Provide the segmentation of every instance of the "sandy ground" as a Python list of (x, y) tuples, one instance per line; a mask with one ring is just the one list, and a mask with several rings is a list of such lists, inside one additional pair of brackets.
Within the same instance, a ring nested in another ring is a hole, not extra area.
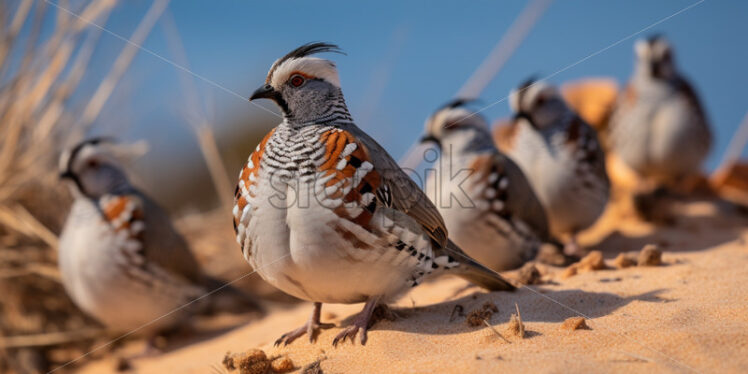
[[(287, 347), (273, 347), (272, 343), (280, 334), (305, 322), (312, 307), (306, 302), (289, 308), (274, 308), (263, 320), (187, 345), (180, 345), (159, 356), (132, 360), (132, 371), (140, 373), (226, 373), (220, 363), (226, 351), (239, 352), (254, 348), (261, 348), (269, 355), (288, 355), (298, 369), (318, 360), (324, 373), (397, 373), (514, 371), (538, 372), (748, 372), (748, 288), (743, 285), (748, 279), (748, 217), (727, 206), (706, 202), (693, 202), (682, 206), (675, 224), (661, 229), (610, 213), (584, 239), (585, 244), (602, 251), (609, 266), (620, 251), (638, 251), (646, 243), (656, 243), (663, 249), (664, 266), (601, 270), (561, 279), (562, 268), (540, 267), (547, 284), (525, 287), (515, 292), (486, 293), (455, 278), (444, 278), (419, 286), (398, 302), (396, 311), (402, 316), (394, 321), (381, 320), (371, 329), (366, 347), (348, 342), (334, 349), (331, 344), (340, 327), (324, 330), (314, 345), (303, 337)], [(480, 307), (489, 300), (500, 310), (490, 318), (490, 323), (506, 340), (485, 326), (469, 327), (464, 317), (449, 318), (458, 304), (467, 313)], [(323, 320), (345, 325), (362, 305), (326, 305), (323, 309)], [(527, 333), (523, 340), (507, 332), (508, 321), (517, 303)], [(80, 368), (80, 373), (104, 373), (113, 371), (114, 360), (110, 356)], [(575, 316), (585, 316), (589, 329), (570, 331), (560, 329), (563, 320)], [(143, 342), (129, 343), (131, 350)]]

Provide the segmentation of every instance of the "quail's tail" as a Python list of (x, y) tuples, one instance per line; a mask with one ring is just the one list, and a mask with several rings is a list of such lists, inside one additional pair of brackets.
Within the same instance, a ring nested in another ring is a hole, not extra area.
[(475, 261), (466, 254), (456, 245), (450, 241), (444, 249), (447, 254), (461, 264), (451, 270), (454, 274), (486, 289), (492, 291), (497, 291), (501, 290), (508, 291), (512, 291), (517, 288), (510, 283), (495, 271), (491, 270)]
[(210, 295), (208, 306), (205, 311), (206, 314), (215, 314), (219, 313), (240, 314), (253, 312), (256, 313), (263, 313), (263, 308), (252, 296), (241, 290), (231, 285), (227, 285), (225, 281), (207, 276), (204, 278), (204, 287), (210, 292), (214, 292)]

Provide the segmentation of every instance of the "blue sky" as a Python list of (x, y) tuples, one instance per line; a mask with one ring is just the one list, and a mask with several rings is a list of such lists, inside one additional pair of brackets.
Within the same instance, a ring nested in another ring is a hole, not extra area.
[[(486, 1), (464, 2), (446, 1), (350, 2), (298, 1), (272, 2), (179, 0), (171, 3), (168, 11), (181, 37), (191, 70), (246, 98), (262, 82), (272, 61), (294, 47), (309, 41), (328, 41), (340, 45), (348, 55), (329, 55), (339, 66), (342, 85), (350, 108), (359, 125), (381, 142), (397, 159), (420, 133), (424, 119), (437, 107), (452, 97), (492, 48), (525, 5), (523, 1)], [(634, 39), (657, 33), (664, 33), (675, 46), (677, 62), (701, 95), (718, 138), (708, 164), (713, 168), (748, 107), (746, 97), (748, 56), (748, 2), (708, 0), (553, 77), (550, 82), (559, 83), (582, 77), (611, 76), (623, 83), (632, 71)], [(531, 75), (548, 76), (698, 1), (595, 1), (565, 0), (554, 2), (504, 68), (483, 93), (481, 107), (505, 98), (513, 87)], [(115, 128), (128, 128), (124, 137), (149, 137), (176, 145), (186, 153), (194, 143), (182, 125), (185, 102), (175, 67), (141, 52), (99, 119), (97, 131), (107, 132)], [(248, 102), (197, 79), (198, 90), (218, 128), (219, 138), (236, 130), (223, 125), (233, 118), (247, 118), (245, 126), (253, 126), (251, 118), (262, 113)], [(106, 27), (123, 36), (129, 36), (151, 2), (137, 0), (125, 2), (117, 6)], [(110, 67), (112, 54), (122, 48), (122, 41), (104, 34), (87, 84), (94, 84)], [(156, 53), (174, 59), (166, 38), (163, 20), (143, 45)], [(502, 102), (483, 112), (490, 120), (509, 115), (508, 103)], [(262, 104), (275, 110), (271, 102)]]

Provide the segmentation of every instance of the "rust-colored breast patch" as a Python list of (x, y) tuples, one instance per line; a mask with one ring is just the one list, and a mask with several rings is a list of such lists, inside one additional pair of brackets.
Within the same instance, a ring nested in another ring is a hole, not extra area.
[[(322, 177), (333, 177), (325, 183), (325, 187), (338, 186), (334, 190), (328, 193), (326, 199), (342, 199), (344, 203), (335, 209), (336, 214), (361, 226), (367, 228), (376, 209), (376, 194), (382, 184), (381, 175), (375, 170), (368, 150), (363, 143), (357, 141), (353, 135), (346, 131), (336, 130), (331, 130), (321, 134), (320, 141), (326, 146), (323, 160), (318, 169)], [(351, 206), (358, 206), (364, 210), (350, 209)], [(352, 210), (358, 214), (350, 214)]]
[(141, 243), (141, 248), (145, 229), (145, 214), (143, 208), (142, 202), (139, 197), (131, 195), (105, 195), (99, 199), (99, 205), (104, 218), (116, 232), (124, 232), (127, 238)]
[(248, 161), (244, 166), (240, 174), (238, 183), (235, 189), (235, 206), (238, 207), (234, 216), (234, 225), (237, 227), (243, 211), (248, 204), (247, 197), (254, 197), (251, 187), (255, 185), (260, 169), (262, 159), (267, 143), (276, 129), (273, 129), (262, 139), (250, 156)]

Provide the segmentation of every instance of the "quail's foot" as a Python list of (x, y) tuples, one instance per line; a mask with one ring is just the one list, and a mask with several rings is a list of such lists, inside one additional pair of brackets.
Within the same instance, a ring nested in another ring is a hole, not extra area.
[(321, 307), (322, 303), (314, 303), (314, 309), (312, 315), (306, 324), (296, 329), (283, 334), (280, 338), (275, 341), (274, 345), (277, 346), (281, 344), (288, 345), (298, 338), (306, 334), (309, 336), (309, 340), (312, 344), (315, 342), (320, 329), (326, 329), (334, 327), (335, 325), (331, 323), (321, 323), (320, 320)]
[(352, 343), (354, 342), (359, 330), (361, 331), (360, 340), (361, 345), (365, 345), (367, 340), (367, 333), (374, 310), (378, 303), (379, 298), (374, 298), (367, 301), (363, 309), (355, 318), (353, 322), (336, 336), (333, 341), (333, 346), (337, 346), (338, 342), (344, 342), (348, 337)]

